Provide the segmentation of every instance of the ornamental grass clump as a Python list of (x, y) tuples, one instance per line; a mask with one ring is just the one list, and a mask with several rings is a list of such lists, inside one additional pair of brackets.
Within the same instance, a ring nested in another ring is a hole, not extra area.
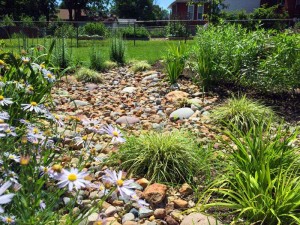
[(131, 70), (135, 73), (151, 69), (151, 65), (146, 61), (133, 61), (132, 63)]
[(110, 59), (114, 62), (115, 62), (119, 64), (124, 64), (125, 62), (125, 43), (123, 39), (115, 36), (116, 37), (113, 37), (111, 41), (110, 54)]
[(90, 82), (97, 83), (101, 83), (103, 79), (102, 75), (99, 73), (93, 70), (83, 67), (76, 72), (76, 77), (79, 81)]
[(199, 147), (194, 139), (186, 132), (175, 130), (175, 131), (163, 133), (152, 132), (136, 137), (129, 137), (126, 142), (126, 143), (121, 146), (119, 151), (115, 157), (122, 161), (121, 168), (137, 176), (141, 176), (156, 182), (170, 182), (174, 183), (191, 182), (194, 176), (202, 172), (208, 168), (208, 163), (209, 151)]
[[(246, 96), (242, 96), (241, 98), (235, 98), (237, 97), (230, 98), (227, 102), (213, 110), (211, 118), (216, 122), (226, 126), (230, 129), (233, 127), (237, 127), (239, 129), (244, 131), (248, 131), (253, 125), (258, 125), (259, 121), (263, 121), (262, 122), (263, 127), (271, 119), (276, 117), (275, 114), (271, 108), (267, 107), (256, 101), (246, 98)], [(261, 119), (265, 118), (265, 122)]]
[[(225, 159), (228, 166), (225, 173), (220, 175), (203, 194), (203, 201), (205, 198), (204, 210), (213, 207), (224, 208), (234, 214), (235, 218), (233, 222), (242, 221), (246, 224), (276, 225), (279, 224), (300, 224), (300, 197), (299, 193), (300, 189), (299, 164), (299, 147), (295, 147), (294, 142), (299, 132), (291, 133), (281, 127), (274, 130), (269, 124), (266, 129), (261, 123), (258, 125), (245, 134), (236, 128), (236, 132), (228, 133), (228, 135), (237, 149), (229, 150), (229, 155)], [(227, 148), (232, 149), (229, 143)]]

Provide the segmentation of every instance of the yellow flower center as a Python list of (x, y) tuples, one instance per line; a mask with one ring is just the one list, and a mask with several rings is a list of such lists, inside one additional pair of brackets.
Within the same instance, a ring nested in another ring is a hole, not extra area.
[(28, 89), (29, 91), (33, 91), (35, 89), (31, 86), (29, 86)]
[(100, 221), (97, 221), (92, 224), (94, 225), (100, 225), (104, 224)]
[(73, 173), (72, 173), (68, 175), (68, 180), (72, 182), (77, 180), (77, 175)]
[(27, 143), (27, 137), (25, 136), (24, 135), (21, 139), (21, 141), (23, 144)]
[(43, 170), (44, 173), (48, 173), (48, 168), (46, 167), (44, 167)]
[(37, 106), (37, 104), (38, 103), (34, 102), (29, 103), (32, 105), (30, 106)]
[(101, 185), (99, 188), (100, 191), (103, 191), (105, 189), (104, 186)]
[(86, 141), (88, 138), (86, 135), (82, 137), (82, 140)]
[(57, 172), (61, 172), (62, 168), (62, 166), (58, 164), (56, 164), (52, 166), (53, 171)]
[(40, 64), (40, 67), (44, 69), (45, 67), (45, 65), (44, 64)]
[(1, 94), (0, 97), (0, 101), (4, 100), (4, 98)]
[(7, 223), (12, 223), (13, 221), (13, 219), (9, 217), (7, 217), (6, 220)]
[(28, 157), (21, 157), (20, 162), (21, 165), (27, 165), (29, 162), (30, 158)]
[(114, 131), (112, 132), (113, 136), (118, 137), (119, 137), (119, 133), (116, 131)]
[(49, 78), (52, 78), (53, 77), (52, 74), (48, 73), (50, 74), (47, 74), (48, 79)]
[(0, 123), (4, 123), (4, 120), (0, 119)]
[(5, 132), (9, 134), (10, 132), (11, 134), (11, 130), (9, 129), (5, 130)]
[(117, 180), (116, 183), (117, 185), (121, 187), (122, 185), (123, 187), (124, 181), (120, 179), (121, 180)]
[(39, 132), (40, 131), (36, 128), (34, 128), (33, 131), (34, 134), (38, 134)]
[(9, 155), (9, 157), (7, 158), (11, 159), (15, 159), (15, 156), (13, 155)]
[(5, 65), (5, 62), (2, 60), (0, 60), (0, 65)]

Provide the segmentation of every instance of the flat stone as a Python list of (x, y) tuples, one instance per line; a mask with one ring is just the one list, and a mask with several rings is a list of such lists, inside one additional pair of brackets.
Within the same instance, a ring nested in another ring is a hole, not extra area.
[(98, 88), (99, 86), (97, 84), (91, 83), (89, 83), (84, 86), (90, 91), (92, 91)]
[(155, 183), (147, 187), (143, 193), (143, 195), (145, 198), (145, 200), (151, 204), (156, 205), (160, 203), (164, 200), (166, 196), (167, 186), (163, 184)]
[(90, 105), (90, 103), (85, 101), (78, 100), (74, 100), (74, 101), (70, 103), (74, 106), (78, 106), (76, 107), (81, 106), (85, 106)]
[(132, 221), (125, 221), (125, 222), (121, 224), (125, 225), (138, 225), (138, 222)]
[(127, 221), (133, 221), (135, 219), (135, 215), (132, 213), (127, 213), (123, 215), (122, 219), (122, 223), (126, 222)]
[[(179, 224), (175, 219), (170, 216), (166, 216), (165, 221), (166, 221), (168, 225), (179, 225)], [(194, 225), (192, 223), (188, 225)]]
[(140, 219), (145, 218), (147, 218), (153, 215), (154, 211), (153, 213), (153, 210), (143, 207), (142, 206), (139, 210), (139, 217)]
[(188, 206), (188, 202), (182, 199), (176, 199), (173, 201), (174, 203), (175, 208), (181, 209), (189, 207)]
[(186, 99), (189, 95), (188, 93), (181, 91), (173, 91), (169, 93), (165, 96), (168, 101), (172, 102), (176, 102), (183, 99)]
[(154, 213), (154, 217), (157, 219), (164, 219), (166, 215), (166, 210), (163, 208), (158, 208), (156, 209), (155, 209)]
[(152, 74), (150, 75), (149, 75), (143, 78), (142, 81), (143, 82), (155, 79), (156, 78), (158, 78), (158, 74)]
[(188, 119), (190, 117), (194, 114), (194, 111), (190, 108), (182, 108), (178, 109), (170, 114), (170, 118), (173, 119)]
[(116, 120), (117, 125), (118, 124), (134, 124), (140, 122), (140, 119), (136, 117), (124, 116), (121, 117)]
[(135, 92), (137, 88), (133, 87), (126, 87), (120, 92), (123, 93), (130, 93), (131, 94)]
[(193, 190), (189, 184), (185, 183), (184, 183), (179, 190), (179, 193), (183, 196), (187, 196), (193, 193)]
[(99, 214), (97, 213), (92, 213), (92, 214), (88, 216), (88, 222), (94, 222), (98, 220), (99, 216)]
[(190, 215), (186, 216), (183, 220), (180, 225), (192, 225), (190, 224), (197, 225), (224, 225), (219, 221), (217, 220), (213, 217), (204, 215), (200, 213), (191, 213)]
[(105, 211), (106, 216), (111, 216), (117, 212), (117, 208), (113, 206), (109, 206)]

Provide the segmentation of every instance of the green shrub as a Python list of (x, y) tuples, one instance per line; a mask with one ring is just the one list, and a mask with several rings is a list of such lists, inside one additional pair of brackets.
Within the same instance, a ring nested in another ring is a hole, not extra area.
[(134, 27), (132, 26), (127, 27), (122, 29), (122, 34), (124, 39), (129, 38), (147, 38), (149, 37), (149, 33), (147, 29), (144, 27), (136, 27), (135, 29), (135, 33), (134, 31)]
[(9, 15), (5, 15), (3, 18), (1, 23), (0, 24), (2, 26), (15, 26), (14, 22), (12, 21), (14, 21), (13, 17)]
[(105, 66), (104, 62), (105, 62), (103, 57), (100, 52), (101, 51), (98, 51), (94, 48), (92, 48), (90, 56), (90, 68), (97, 71), (104, 71), (106, 69)]
[(208, 166), (207, 161), (209, 155), (208, 150), (200, 149), (194, 139), (187, 133), (180, 131), (171, 131), (173, 132), (157, 133), (152, 132), (136, 137), (129, 137), (126, 141), (126, 143), (121, 146), (116, 157), (122, 161), (121, 168), (138, 176), (140, 176), (158, 182), (169, 182), (178, 183), (187, 181), (191, 181), (194, 176)]
[(167, 37), (167, 30), (164, 28), (155, 28), (150, 30), (150, 34), (151, 38), (163, 38)]
[(189, 31), (183, 23), (179, 22), (170, 22), (168, 25), (166, 31), (167, 29), (167, 34), (170, 36), (178, 37), (182, 37), (189, 36), (190, 35)]
[(83, 27), (84, 29), (84, 33), (88, 35), (95, 35), (104, 36), (102, 37), (106, 36), (107, 32), (107, 29), (103, 23), (88, 23)]
[(80, 81), (88, 82), (99, 83), (103, 81), (102, 75), (95, 71), (84, 67), (81, 67), (76, 73), (76, 78)]
[(55, 49), (53, 53), (53, 61), (54, 65), (62, 69), (65, 69), (71, 66), (72, 61), (71, 60), (71, 52), (69, 52), (69, 49), (67, 45), (67, 40), (66, 42), (65, 38), (61, 38), (63, 39), (60, 39), (56, 42)]
[(30, 27), (34, 25), (33, 20), (33, 18), (31, 17), (26, 15), (22, 15), (21, 18), (21, 25), (25, 27)]
[(176, 83), (179, 77), (182, 73), (184, 69), (186, 60), (186, 50), (185, 45), (180, 42), (176, 45), (173, 45), (169, 47), (167, 55), (165, 59), (165, 65), (168, 78), (169, 82), (172, 84)]
[(125, 62), (125, 43), (122, 38), (117, 37), (113, 37), (111, 42), (110, 55), (110, 59), (113, 61), (118, 63), (119, 64), (124, 64)]
[(246, 131), (250, 130), (253, 125), (258, 125), (261, 120), (264, 119), (263, 125), (266, 126), (268, 122), (268, 119), (271, 119), (275, 117), (275, 114), (272, 109), (263, 105), (256, 101), (251, 100), (246, 98), (246, 96), (242, 96), (241, 98), (236, 98), (234, 97), (227, 100), (227, 102), (213, 110), (212, 113), (211, 118), (215, 121), (221, 124), (229, 126), (229, 128), (236, 127), (241, 130)]
[(76, 28), (71, 24), (57, 24), (59, 25), (55, 28), (54, 35), (55, 37), (66, 38), (72, 38), (76, 37)]
[[(266, 130), (262, 122), (246, 134), (242, 132), (228, 134), (236, 147), (236, 150), (231, 150), (228, 159), (228, 169), (226, 173), (214, 181), (212, 185), (202, 196), (211, 202), (203, 208), (206, 209), (211, 207), (226, 208), (232, 210), (237, 215), (234, 221), (242, 220), (252, 224), (272, 225), (283, 224), (299, 224), (300, 212), (299, 213), (300, 201), (299, 193), (300, 189), (299, 164), (299, 148), (292, 147), (291, 143), (295, 140), (298, 133), (288, 134), (290, 133), (280, 127), (276, 130), (269, 126)], [(215, 200), (216, 194), (221, 198)], [(229, 149), (233, 149), (230, 144)], [(213, 195), (215, 199), (210, 199)]]
[(143, 71), (151, 69), (151, 65), (146, 61), (133, 61), (132, 64), (131, 69), (134, 73)]
[(112, 69), (118, 66), (119, 65), (115, 62), (109, 61), (105, 61), (104, 64), (104, 66), (107, 70)]

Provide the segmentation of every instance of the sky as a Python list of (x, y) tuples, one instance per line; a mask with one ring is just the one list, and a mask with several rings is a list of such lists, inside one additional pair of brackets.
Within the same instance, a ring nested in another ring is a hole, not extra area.
[(155, 3), (162, 7), (162, 8), (167, 9), (167, 7), (175, 0), (154, 0), (154, 4)]

